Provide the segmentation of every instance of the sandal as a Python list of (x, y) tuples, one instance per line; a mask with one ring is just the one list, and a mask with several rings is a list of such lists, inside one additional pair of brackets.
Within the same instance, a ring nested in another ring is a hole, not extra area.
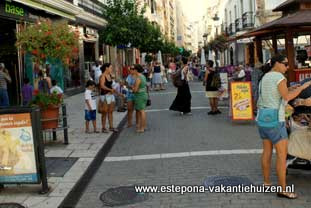
[(99, 131), (95, 130), (94, 133), (101, 133)]
[(297, 194), (290, 192), (280, 192), (282, 193), (277, 193), (277, 196), (280, 197), (290, 199), (296, 199), (298, 197)]
[(118, 129), (114, 128), (110, 128), (109, 130), (113, 132), (118, 132)]
[(144, 133), (144, 130), (136, 130), (136, 133)]
[(107, 129), (103, 128), (102, 131), (102, 133), (109, 133), (109, 131)]

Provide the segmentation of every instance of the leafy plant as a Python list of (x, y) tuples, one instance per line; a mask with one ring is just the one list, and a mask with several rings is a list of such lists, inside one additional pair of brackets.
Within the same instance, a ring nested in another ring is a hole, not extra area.
[(27, 52), (32, 54), (34, 61), (41, 64), (45, 64), (46, 59), (49, 58), (59, 59), (65, 64), (69, 64), (70, 59), (72, 59), (78, 56), (79, 49), (79, 32), (71, 30), (68, 25), (65, 21), (56, 22), (52, 22), (49, 20), (45, 20), (43, 21), (39, 21), (35, 24), (25, 26), (17, 35), (17, 39), (16, 46), (21, 48), (23, 52)]
[(46, 109), (50, 107), (57, 106), (58, 106), (63, 103), (63, 98), (61, 94), (57, 94), (56, 92), (50, 94), (44, 93), (37, 93), (36, 91), (34, 98), (30, 104), (32, 106), (38, 106), (42, 109)]

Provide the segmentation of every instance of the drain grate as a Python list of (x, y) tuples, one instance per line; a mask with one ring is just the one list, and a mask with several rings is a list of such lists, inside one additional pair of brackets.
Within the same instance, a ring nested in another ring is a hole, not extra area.
[(26, 208), (20, 204), (16, 203), (0, 203), (0, 208)]
[(100, 200), (107, 206), (117, 206), (128, 205), (145, 201), (149, 199), (149, 194), (147, 193), (137, 193), (135, 190), (134, 186), (122, 186), (124, 187), (111, 188), (104, 192), (100, 195)]
[(48, 177), (63, 177), (66, 173), (75, 163), (79, 158), (60, 157), (46, 157), (46, 161), (47, 173)]
[(251, 185), (252, 183), (247, 177), (233, 176), (210, 176), (212, 177), (208, 177), (204, 182), (204, 185), (205, 187), (218, 186), (222, 185), (226, 187), (229, 186), (247, 185)]

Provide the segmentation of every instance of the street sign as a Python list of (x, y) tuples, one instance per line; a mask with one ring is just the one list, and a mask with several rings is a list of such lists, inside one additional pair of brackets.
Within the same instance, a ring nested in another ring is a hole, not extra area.
[(251, 82), (231, 82), (231, 95), (230, 93), (231, 99), (231, 105), (232, 119), (235, 120), (253, 120), (254, 118), (253, 112), (252, 99)]

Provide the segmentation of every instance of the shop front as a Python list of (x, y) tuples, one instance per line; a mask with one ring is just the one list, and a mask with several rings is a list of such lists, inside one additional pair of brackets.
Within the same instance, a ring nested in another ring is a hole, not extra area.
[[(22, 27), (26, 27), (30, 24), (43, 19), (50, 19), (54, 21), (65, 19), (63, 18), (74, 20), (75, 18), (73, 14), (68, 14), (62, 11), (58, 11), (54, 8), (47, 6), (39, 5), (33, 1), (22, 2), (14, 1), (0, 1), (0, 23), (1, 27), (0, 32), (0, 63), (4, 63), (12, 79), (12, 82), (8, 84), (8, 92), (10, 101), (10, 105), (20, 105), (22, 101), (21, 89), (23, 84), (23, 79), (27, 77), (34, 86), (37, 76), (38, 68), (34, 65), (30, 54), (24, 54), (22, 55), (15, 45), (16, 41), (16, 34), (18, 34)], [(52, 79), (56, 79), (63, 88), (64, 79), (63, 74), (63, 67), (61, 63), (55, 62), (51, 63), (47, 62), (47, 67), (50, 68), (50, 72)], [(38, 6), (44, 7), (41, 10)]]
[(310, 49), (311, 41), (311, 2), (307, 1), (297, 0), (298, 1), (287, 0), (272, 11), (278, 12), (282, 12), (282, 17), (271, 22), (265, 24), (250, 32), (237, 37), (236, 39), (248, 38), (249, 37), (254, 37), (254, 46), (255, 44), (254, 58), (255, 62), (265, 62), (263, 51), (263, 43), (267, 43), (270, 48), (270, 56), (278, 53), (287, 55), (289, 66), (288, 75), (288, 79), (290, 82), (299, 81), (311, 77), (311, 47)]

